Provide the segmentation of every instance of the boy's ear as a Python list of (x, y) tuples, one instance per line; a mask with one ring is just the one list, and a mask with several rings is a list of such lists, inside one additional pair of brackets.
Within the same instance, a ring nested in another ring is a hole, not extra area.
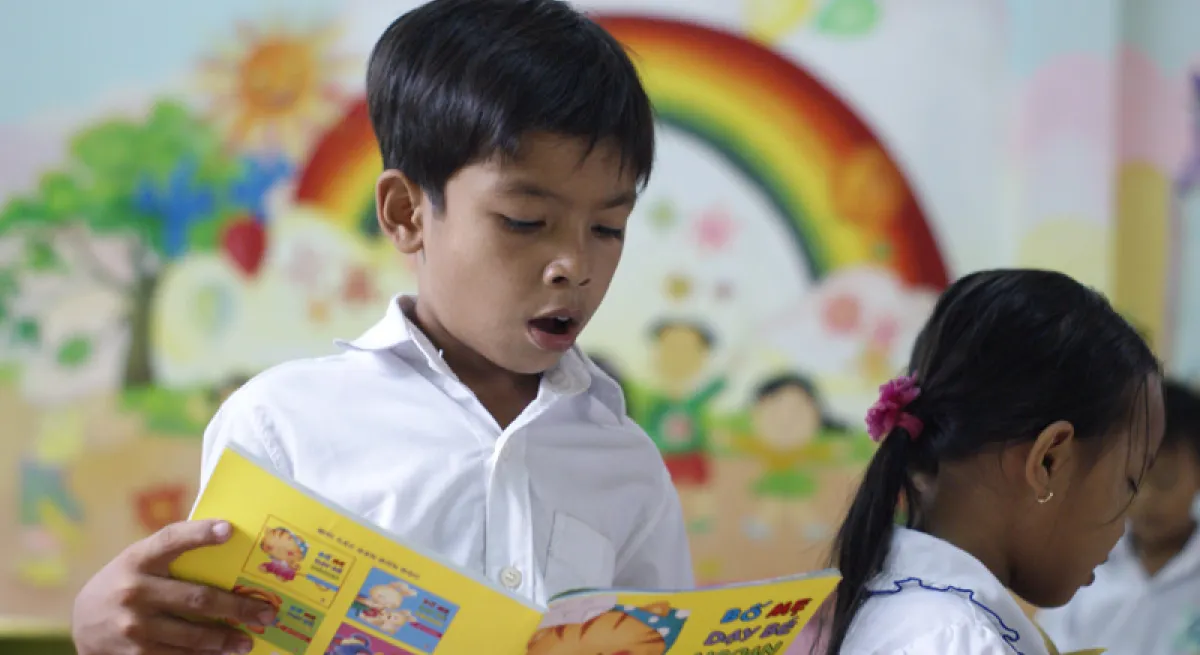
[(426, 217), (423, 200), (424, 191), (398, 170), (390, 169), (384, 171), (377, 180), (376, 195), (377, 220), (382, 231), (393, 243), (397, 249), (406, 254), (415, 254), (421, 250), (423, 243), (423, 228)]
[(1067, 467), (1073, 464), (1071, 456), (1074, 446), (1074, 427), (1070, 422), (1061, 420), (1049, 425), (1038, 435), (1028, 453), (1025, 464), (1025, 479), (1032, 491), (1035, 498), (1044, 502), (1051, 498), (1056, 484), (1060, 485)]

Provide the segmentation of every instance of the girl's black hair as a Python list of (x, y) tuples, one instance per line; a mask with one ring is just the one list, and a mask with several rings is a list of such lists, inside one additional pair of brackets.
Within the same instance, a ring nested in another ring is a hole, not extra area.
[(765, 381), (755, 390), (754, 401), (758, 402), (778, 392), (788, 388), (795, 388), (801, 390), (810, 398), (820, 414), (820, 424), (823, 429), (838, 432), (845, 432), (847, 429), (845, 425), (828, 415), (821, 398), (816, 387), (810, 379), (797, 373), (783, 373), (770, 378)]
[(837, 589), (828, 653), (839, 652), (855, 616), (869, 595), (865, 585), (879, 574), (889, 553), (900, 498), (908, 503), (906, 524), (911, 528), (921, 514), (914, 475), (935, 477), (940, 462), (960, 460), (1016, 442), (1031, 440), (1056, 420), (1070, 421), (1078, 439), (1101, 440), (1112, 434), (1119, 421), (1128, 420), (1136, 398), (1147, 399), (1146, 377), (1160, 373), (1160, 364), (1139, 334), (1111, 306), (1103, 296), (1061, 273), (1035, 270), (993, 270), (969, 274), (951, 285), (941, 296), (916, 342), (907, 371), (916, 378), (922, 393), (905, 409), (925, 424), (916, 441), (900, 426), (884, 437), (865, 474), (834, 543), (832, 562), (844, 576)]
[(1165, 432), (1161, 448), (1185, 446), (1200, 460), (1200, 396), (1187, 385), (1180, 381), (1171, 378), (1163, 381), (1163, 394), (1165, 414)]

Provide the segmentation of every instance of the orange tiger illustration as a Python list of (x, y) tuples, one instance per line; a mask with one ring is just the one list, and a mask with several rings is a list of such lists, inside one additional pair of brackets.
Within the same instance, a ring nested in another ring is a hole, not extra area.
[(590, 655), (664, 655), (674, 642), (687, 616), (687, 611), (673, 610), (665, 601), (640, 607), (616, 606), (583, 622), (542, 628), (533, 635), (527, 645), (527, 655), (574, 655), (581, 652)]

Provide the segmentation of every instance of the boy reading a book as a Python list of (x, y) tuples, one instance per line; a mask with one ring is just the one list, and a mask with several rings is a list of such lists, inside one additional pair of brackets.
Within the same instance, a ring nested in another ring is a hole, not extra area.
[[(375, 185), (378, 224), (401, 253), (415, 258), (418, 295), (392, 299), (382, 320), (335, 356), (285, 363), (253, 378), (224, 403), (205, 433), (201, 479), (206, 481), (225, 445), (236, 444), (291, 479), (409, 541), (539, 603), (565, 590), (588, 587), (686, 588), (694, 584), (680, 505), (660, 456), (644, 432), (627, 417), (621, 389), (574, 345), (603, 298), (619, 262), (628, 216), (651, 170), (655, 138), (650, 104), (629, 58), (610, 34), (560, 0), (434, 0), (400, 17), (383, 33), (371, 56), (367, 76), (368, 104), (385, 169)], [(80, 654), (243, 652), (251, 645), (242, 633), (212, 623), (186, 622), (180, 616), (233, 620), (252, 625), (271, 621), (269, 605), (169, 578), (166, 565), (182, 552), (226, 541), (231, 527), (221, 522), (184, 522), (133, 545), (98, 573), (76, 598), (73, 633)]]

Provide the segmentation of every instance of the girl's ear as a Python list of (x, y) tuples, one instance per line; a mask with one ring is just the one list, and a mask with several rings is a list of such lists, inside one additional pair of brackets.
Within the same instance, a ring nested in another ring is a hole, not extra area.
[(1040, 502), (1046, 502), (1053, 497), (1055, 485), (1062, 488), (1066, 472), (1073, 463), (1074, 429), (1069, 421), (1056, 421), (1045, 428), (1038, 436), (1028, 454), (1025, 464), (1025, 479), (1034, 498)]

